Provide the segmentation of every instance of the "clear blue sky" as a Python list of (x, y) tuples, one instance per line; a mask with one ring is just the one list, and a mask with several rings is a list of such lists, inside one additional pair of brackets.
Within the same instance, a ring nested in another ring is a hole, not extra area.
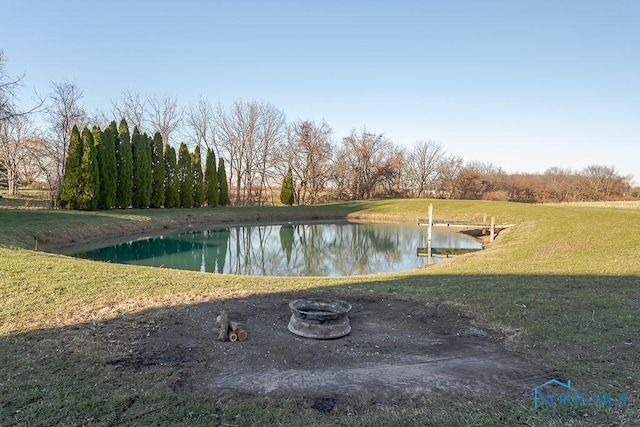
[(353, 128), (382, 133), (399, 145), (410, 146), (420, 139), (436, 139), (451, 153), (460, 155), (467, 161), (491, 162), (509, 172), (541, 172), (552, 166), (580, 169), (591, 164), (614, 165), (620, 174), (633, 174), (640, 185), (640, 1), (558, 1), (374, 1), (284, 1), (204, 0), (161, 1), (4, 1), (0, 22), (0, 46), (8, 60), (8, 71), (14, 75), (26, 72), (22, 101), (28, 101), (34, 89), (46, 94), (51, 82), (73, 81), (84, 90), (84, 104), (90, 112), (111, 109), (111, 99), (118, 99), (124, 89), (175, 96), (183, 106), (195, 103), (201, 94), (214, 104), (253, 99), (266, 101), (285, 111), (289, 119), (326, 120), (339, 139)]

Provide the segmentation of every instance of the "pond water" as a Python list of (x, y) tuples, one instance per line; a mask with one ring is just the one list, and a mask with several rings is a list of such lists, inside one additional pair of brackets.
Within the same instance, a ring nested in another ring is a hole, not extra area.
[[(248, 275), (289, 276), (343, 276), (404, 271), (415, 269), (427, 263), (427, 258), (419, 255), (427, 245), (427, 228), (415, 225), (354, 223), (346, 222), (318, 223), (217, 227), (204, 230), (147, 238), (74, 254), (77, 257), (94, 260), (208, 272)], [(432, 238), (432, 246), (436, 248), (469, 250), (482, 249), (481, 243), (470, 236), (434, 228)], [(432, 258), (431, 262), (437, 262), (443, 258)]]

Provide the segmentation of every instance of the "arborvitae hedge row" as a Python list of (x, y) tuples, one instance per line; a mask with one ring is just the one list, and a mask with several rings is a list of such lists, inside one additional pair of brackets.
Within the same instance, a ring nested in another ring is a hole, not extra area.
[(206, 167), (203, 173), (200, 147), (196, 147), (192, 155), (185, 144), (180, 144), (178, 159), (174, 147), (164, 146), (161, 135), (157, 132), (152, 139), (135, 128), (131, 139), (126, 121), (122, 119), (117, 129), (115, 120), (103, 131), (95, 125), (91, 131), (85, 127), (81, 132), (76, 126), (72, 129), (63, 179), (58, 197), (58, 204), (61, 208), (90, 210), (133, 207), (138, 208), (183, 207), (204, 206), (205, 202), (210, 206), (230, 204), (223, 158), (219, 158), (219, 165), (216, 169), (216, 159), (211, 149), (207, 150)]

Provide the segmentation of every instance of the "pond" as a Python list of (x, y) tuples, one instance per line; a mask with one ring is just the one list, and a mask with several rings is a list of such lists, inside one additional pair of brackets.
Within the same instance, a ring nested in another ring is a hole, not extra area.
[[(208, 272), (248, 275), (287, 276), (344, 276), (413, 270), (426, 264), (428, 259), (422, 255), (427, 244), (427, 229), (416, 225), (353, 223), (344, 221), (336, 223), (293, 223), (270, 225), (215, 227), (200, 231), (193, 231), (147, 238), (74, 254), (77, 257), (94, 260)], [(432, 238), (433, 248), (441, 248), (441, 253), (451, 253), (452, 249), (461, 250), (478, 250), (482, 248), (481, 243), (470, 236), (434, 228)], [(437, 262), (442, 259), (434, 257), (430, 262)]]

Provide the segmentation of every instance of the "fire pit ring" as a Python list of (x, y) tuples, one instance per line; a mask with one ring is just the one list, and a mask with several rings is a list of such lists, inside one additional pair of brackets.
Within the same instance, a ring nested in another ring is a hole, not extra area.
[(340, 300), (331, 300), (316, 298), (310, 299), (302, 299), (291, 301), (289, 304), (292, 314), (288, 326), (289, 331), (297, 335), (309, 338), (322, 339), (330, 339), (342, 337), (348, 335), (351, 330), (348, 314), (352, 307), (350, 303)]

